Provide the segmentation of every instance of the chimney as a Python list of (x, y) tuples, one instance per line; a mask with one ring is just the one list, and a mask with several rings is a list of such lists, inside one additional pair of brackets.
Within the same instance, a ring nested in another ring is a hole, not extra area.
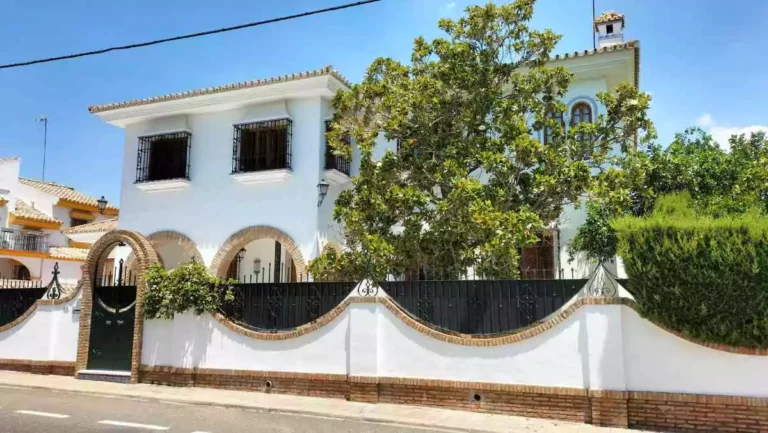
[(598, 48), (603, 48), (624, 43), (623, 31), (625, 23), (624, 16), (625, 15), (612, 11), (605, 12), (595, 19), (594, 24), (595, 31), (598, 33)]

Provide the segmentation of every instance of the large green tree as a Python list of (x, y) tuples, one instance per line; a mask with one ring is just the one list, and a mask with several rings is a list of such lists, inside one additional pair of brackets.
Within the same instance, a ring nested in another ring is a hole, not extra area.
[(699, 214), (715, 217), (743, 214), (751, 210), (768, 213), (768, 138), (762, 133), (730, 137), (730, 151), (725, 151), (709, 134), (698, 128), (691, 128), (682, 133), (677, 134), (671, 144), (665, 148), (655, 144), (639, 150), (625, 153), (616, 158), (614, 170), (601, 174), (593, 185), (587, 209), (587, 221), (578, 230), (571, 244), (571, 253), (582, 252), (597, 260), (605, 260), (615, 256), (617, 239), (609, 220), (620, 216), (644, 217), (651, 212), (657, 199), (666, 194), (685, 193), (691, 197), (690, 203)]
[[(622, 84), (609, 93), (596, 95), (606, 110), (591, 124), (584, 123), (564, 130), (554, 117), (566, 109), (562, 101), (572, 76), (563, 67), (547, 67), (551, 53), (560, 37), (551, 31), (530, 29), (535, 0), (517, 0), (504, 5), (471, 6), (459, 20), (442, 19), (438, 26), (447, 36), (429, 42), (417, 37), (409, 65), (389, 58), (377, 58), (369, 67), (362, 82), (338, 93), (332, 102), (336, 113), (327, 139), (337, 154), (350, 154), (344, 137), (351, 136), (361, 151), (360, 172), (353, 180), (353, 188), (339, 195), (333, 217), (343, 225), (348, 251), (316, 258), (310, 269), (320, 278), (343, 275), (347, 278), (382, 278), (428, 266), (443, 276), (454, 276), (471, 267), (491, 277), (517, 277), (520, 248), (535, 243), (542, 231), (558, 218), (565, 203), (576, 202), (591, 186), (597, 167), (609, 166), (615, 147), (625, 151), (654, 132), (646, 113), (650, 98), (629, 84)], [(400, 146), (375, 159), (376, 138), (382, 136)], [(539, 130), (550, 130), (546, 145), (541, 142)]]

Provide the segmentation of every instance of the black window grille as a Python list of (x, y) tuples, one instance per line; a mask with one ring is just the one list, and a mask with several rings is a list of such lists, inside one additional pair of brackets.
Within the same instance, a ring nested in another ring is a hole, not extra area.
[[(339, 156), (334, 154), (332, 149), (326, 141), (325, 164), (325, 170), (337, 170), (347, 175), (350, 175), (350, 161), (344, 156)], [(347, 146), (351, 146), (351, 140), (348, 135), (343, 137), (342, 141)], [(330, 131), (330, 121), (326, 121), (326, 132)]]
[(238, 173), (291, 168), (291, 134), (292, 121), (288, 119), (279, 119), (253, 123), (234, 125), (233, 162), (232, 173)]
[(191, 136), (190, 132), (177, 132), (173, 133), (162, 134), (140, 137), (137, 161), (137, 170), (136, 183), (176, 179), (189, 179)]

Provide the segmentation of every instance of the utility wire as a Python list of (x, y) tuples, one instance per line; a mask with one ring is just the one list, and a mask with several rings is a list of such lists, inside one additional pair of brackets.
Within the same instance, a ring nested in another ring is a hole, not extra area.
[(341, 10), (360, 6), (381, 1), (382, 0), (362, 0), (356, 2), (297, 14), (279, 17), (266, 20), (212, 30), (188, 34), (162, 39), (128, 45), (118, 46), (97, 50), (54, 57), (15, 63), (0, 65), (0, 69), (6, 69), (77, 58), (107, 53), (113, 51), (126, 50), (154, 45), (215, 34), (222, 33), (284, 21)]

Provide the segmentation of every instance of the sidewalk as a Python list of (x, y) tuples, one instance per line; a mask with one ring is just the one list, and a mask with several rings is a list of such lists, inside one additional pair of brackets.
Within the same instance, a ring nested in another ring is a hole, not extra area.
[(419, 427), (434, 428), (465, 432), (515, 433), (519, 432), (542, 433), (609, 433), (630, 432), (625, 429), (595, 427), (590, 425), (526, 418), (401, 405), (356, 403), (342, 400), (201, 388), (182, 388), (143, 384), (130, 385), (82, 380), (63, 376), (47, 376), (13, 372), (0, 371), (0, 386), (47, 389), (68, 392), (158, 400), (189, 404), (222, 406), (290, 414), (296, 414)]

